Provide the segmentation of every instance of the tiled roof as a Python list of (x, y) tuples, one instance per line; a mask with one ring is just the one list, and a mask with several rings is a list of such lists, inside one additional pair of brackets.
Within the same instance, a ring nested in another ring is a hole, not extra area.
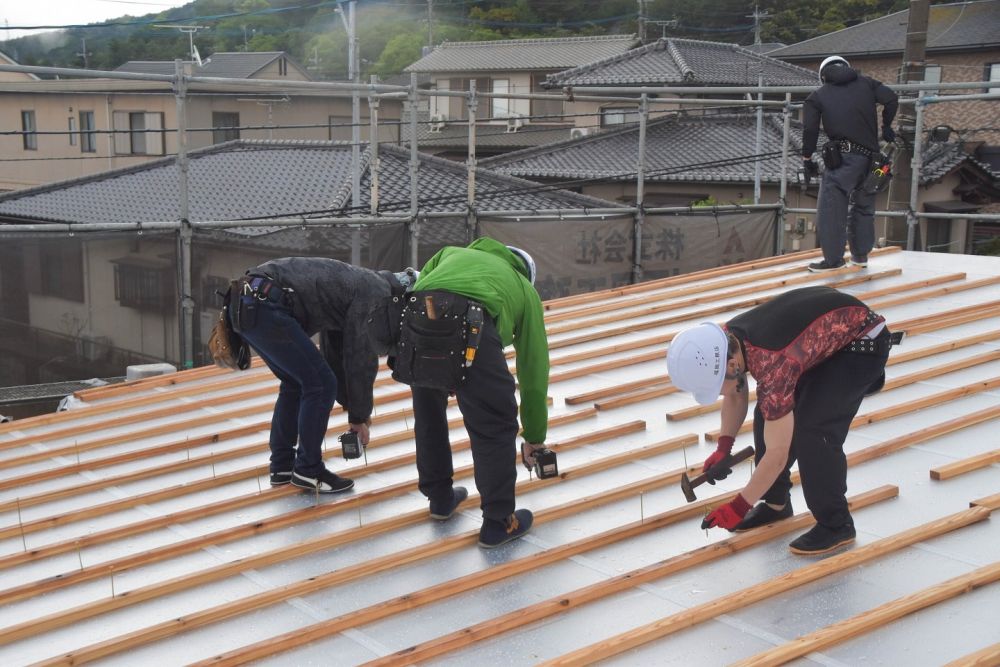
[(126, 72), (144, 74), (150, 74), (175, 75), (175, 64), (171, 61), (129, 61), (114, 69), (117, 72)]
[[(347, 143), (295, 141), (234, 141), (189, 153), (190, 220), (233, 220), (321, 211), (337, 214), (350, 205), (351, 151)], [(133, 167), (0, 195), (0, 218), (84, 223), (101, 222), (126, 223), (179, 220), (177, 167), (172, 157)], [(527, 192), (539, 186), (483, 170), (476, 173), (481, 207), (498, 209), (607, 207), (610, 203), (568, 192)], [(422, 210), (466, 212), (466, 166), (422, 154), (419, 175), (420, 198), (429, 202)], [(409, 153), (406, 149), (385, 145), (380, 148), (380, 193), (383, 210), (409, 210)], [(368, 152), (364, 154), (361, 203), (369, 205)]]
[[(904, 50), (909, 14), (909, 9), (807, 40), (770, 52), (771, 56), (784, 59), (801, 58), (820, 58), (829, 54), (849, 55), (900, 53)], [(941, 50), (965, 51), (1000, 46), (1000, 3), (995, 0), (932, 5), (929, 9), (926, 50), (930, 52)]]
[[(192, 67), (191, 74), (195, 76), (208, 76), (224, 78), (250, 78), (280, 57), (284, 57), (305, 73), (284, 51), (275, 51), (271, 52), (218, 52), (205, 59), (201, 67)], [(174, 61), (129, 61), (118, 67), (115, 71), (125, 72), (163, 74), (173, 75), (175, 70)]]
[(632, 50), (622, 55), (591, 63), (549, 76), (547, 84), (555, 86), (594, 85), (752, 85), (758, 82), (758, 72), (763, 72), (765, 85), (807, 85), (815, 83), (815, 74), (806, 69), (784, 63), (733, 44), (695, 40), (666, 38)]
[[(525, 125), (514, 132), (507, 132), (507, 125), (496, 125), (478, 124), (476, 128), (476, 145), (480, 148), (491, 148), (518, 149), (544, 145), (567, 139), (573, 124), (547, 125)], [(421, 112), (418, 116), (417, 133), (418, 147), (461, 148), (468, 146), (468, 125), (466, 121), (447, 121), (439, 131), (431, 131), (428, 112)], [(410, 124), (404, 121), (401, 125), (401, 142), (405, 144), (410, 140)]]
[(981, 170), (994, 179), (1000, 180), (1000, 174), (995, 171), (987, 164), (966, 153), (962, 142), (928, 142), (922, 150), (922, 164), (921, 183), (927, 183), (935, 181), (945, 176), (959, 166), (965, 163), (972, 165)]
[[(663, 117), (649, 122), (646, 133), (647, 181), (706, 182), (746, 182), (754, 179), (754, 162), (744, 156), (755, 155), (756, 117), (752, 114), (689, 115)], [(495, 171), (525, 178), (555, 178), (613, 180), (619, 179), (634, 180), (638, 150), (638, 126), (632, 125), (623, 129), (535, 149), (528, 149), (481, 161), (483, 166)], [(782, 149), (782, 119), (774, 114), (766, 114), (760, 152), (776, 154), (761, 161), (761, 176), (764, 182), (780, 182), (780, 153)], [(793, 128), (790, 155), (800, 154), (801, 131)], [(793, 164), (787, 176), (794, 180), (798, 164)]]
[(595, 86), (624, 85), (755, 85), (758, 81), (758, 73), (762, 72), (765, 85), (811, 85), (816, 83), (815, 73), (732, 44), (685, 39), (666, 38), (615, 56), (590, 63), (548, 76), (546, 84), (556, 87), (588, 85)]
[(635, 35), (609, 35), (605, 36), (593, 36), (506, 40), (471, 42), (446, 42), (437, 47), (430, 53), (406, 68), (406, 72), (456, 72), (534, 70), (556, 70), (569, 68), (626, 52), (636, 41)]
[[(755, 155), (756, 119), (753, 114), (720, 114), (697, 116), (670, 116), (651, 121), (647, 126), (646, 147), (647, 163), (645, 180), (679, 182), (752, 182), (754, 178), (754, 161), (748, 157)], [(638, 145), (638, 127), (632, 125), (623, 129), (543, 147), (519, 151), (483, 160), (479, 164), (494, 171), (529, 179), (555, 179), (635, 180)], [(921, 184), (928, 184), (946, 175), (963, 163), (968, 162), (992, 175), (990, 167), (964, 152), (960, 143), (931, 143), (923, 153)], [(781, 178), (782, 120), (778, 114), (766, 114), (760, 153), (772, 155), (760, 161), (762, 183), (779, 183)], [(801, 128), (792, 125), (789, 152), (793, 158), (801, 153)], [(797, 160), (790, 160), (788, 179), (797, 179)]]

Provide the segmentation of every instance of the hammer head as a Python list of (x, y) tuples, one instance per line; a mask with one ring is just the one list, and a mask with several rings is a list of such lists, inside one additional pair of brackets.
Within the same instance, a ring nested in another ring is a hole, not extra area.
[(682, 474), (680, 485), (687, 502), (693, 502), (697, 499), (687, 473)]

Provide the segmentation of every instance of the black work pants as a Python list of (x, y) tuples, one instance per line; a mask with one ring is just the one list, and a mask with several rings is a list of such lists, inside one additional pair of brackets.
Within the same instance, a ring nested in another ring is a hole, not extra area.
[[(805, 373), (795, 389), (794, 428), (788, 462), (784, 470), (764, 495), (763, 500), (774, 505), (781, 505), (788, 501), (791, 484), (790, 468), (797, 458), (801, 477), (801, 485), (807, 506), (818, 523), (834, 530), (852, 522), (846, 498), (847, 462), (843, 447), (852, 421), (856, 415), (864, 396), (879, 385), (888, 356), (888, 345), (883, 353), (869, 354), (842, 351)], [(754, 409), (755, 460), (759, 463), (766, 450), (763, 434), (765, 421), (758, 407)], [(888, 330), (884, 330), (880, 336), (888, 336)]]
[[(484, 322), (480, 344), (473, 363), (466, 371), (465, 377), (455, 392), (471, 444), (476, 486), (481, 496), (481, 506), (484, 517), (500, 521), (512, 514), (515, 508), (517, 409), (514, 380), (509, 371), (501, 342), (492, 319), (487, 315)], [(420, 491), (430, 499), (448, 498), (452, 488), (453, 465), (446, 411), (448, 396), (446, 391), (421, 387), (412, 387), (415, 427), (416, 457)]]

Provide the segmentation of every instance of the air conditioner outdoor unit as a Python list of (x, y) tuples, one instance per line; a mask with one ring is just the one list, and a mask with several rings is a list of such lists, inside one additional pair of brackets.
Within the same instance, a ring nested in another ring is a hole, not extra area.
[(447, 118), (441, 114), (436, 114), (431, 116), (430, 121), (429, 131), (437, 133), (444, 129)]
[(522, 127), (523, 127), (524, 123), (523, 117), (519, 114), (513, 114), (507, 118), (507, 127), (506, 131), (509, 133), (515, 132)]
[(591, 132), (591, 128), (572, 128), (570, 131), (570, 139), (579, 139), (588, 136)]

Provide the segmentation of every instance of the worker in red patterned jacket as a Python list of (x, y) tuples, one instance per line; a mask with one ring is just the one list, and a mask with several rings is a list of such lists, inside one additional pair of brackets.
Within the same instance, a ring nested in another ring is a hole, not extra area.
[(711, 404), (722, 394), (721, 429), (717, 450), (704, 462), (705, 471), (728, 456), (749, 409), (748, 372), (756, 381), (757, 400), (754, 412), (755, 469), (746, 487), (733, 500), (714, 509), (705, 519), (704, 526), (743, 531), (792, 516), (790, 467), (798, 459), (802, 490), (808, 507), (818, 523), (789, 544), (793, 553), (818, 555), (854, 541), (856, 532), (846, 498), (846, 460), (843, 444), (863, 397), (881, 390), (890, 346), (897, 340), (887, 329), (883, 317), (873, 312), (859, 299), (823, 285), (788, 291), (730, 320), (724, 327), (708, 322), (678, 333), (668, 349), (668, 371), (675, 386), (692, 393), (699, 404)]

